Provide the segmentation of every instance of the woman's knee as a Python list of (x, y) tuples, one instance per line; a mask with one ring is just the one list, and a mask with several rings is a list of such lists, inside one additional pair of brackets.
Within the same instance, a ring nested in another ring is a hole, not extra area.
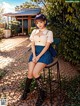
[(38, 72), (34, 70), (33, 73), (33, 77), (35, 78), (39, 77), (39, 73)]
[(33, 78), (33, 74), (32, 71), (28, 71), (27, 77), (29, 78)]

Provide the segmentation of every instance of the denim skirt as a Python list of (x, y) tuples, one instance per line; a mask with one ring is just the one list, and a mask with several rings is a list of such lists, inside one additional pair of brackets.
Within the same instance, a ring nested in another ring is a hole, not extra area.
[[(53, 58), (49, 50), (47, 50), (39, 59), (37, 62), (40, 62), (48, 65), (49, 64), (53, 62)], [(42, 51), (45, 46), (35, 46), (35, 50), (36, 56), (39, 55), (41, 51)], [(31, 62), (33, 58), (33, 53), (32, 53), (29, 58), (29, 61), (27, 62)]]

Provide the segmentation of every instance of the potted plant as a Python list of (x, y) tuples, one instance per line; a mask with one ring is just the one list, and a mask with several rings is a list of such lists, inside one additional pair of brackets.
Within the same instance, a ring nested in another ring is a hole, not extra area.
[(0, 28), (0, 40), (3, 38), (4, 34), (3, 32), (4, 28)]
[(6, 24), (5, 27), (4, 32), (4, 36), (5, 38), (9, 38), (11, 35), (11, 30), (9, 29), (9, 25)]
[(18, 35), (18, 33), (20, 29), (19, 30), (20, 24), (19, 26), (19, 21), (16, 21), (14, 20), (10, 22), (11, 34), (13, 36)]

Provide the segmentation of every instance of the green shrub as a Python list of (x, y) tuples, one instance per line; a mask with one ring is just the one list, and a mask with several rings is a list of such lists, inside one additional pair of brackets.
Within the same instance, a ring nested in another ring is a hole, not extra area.
[(36, 27), (31, 27), (29, 34), (30, 35), (35, 28), (36, 30)]
[[(20, 83), (20, 90), (23, 90), (25, 86), (25, 84), (26, 78), (24, 78)], [(34, 78), (33, 80), (30, 87), (30, 91), (33, 91), (36, 85), (35, 82)]]
[[(54, 37), (59, 37), (61, 38), (61, 42), (59, 48), (59, 52), (66, 60), (71, 62), (75, 64), (79, 64), (80, 62), (80, 3), (66, 3), (65, 0), (47, 0), (46, 3), (47, 8), (44, 11), (45, 15), (46, 14), (49, 21), (49, 28), (53, 31)], [(47, 4), (51, 3), (50, 4), (50, 5)]]
[(70, 25), (69, 27), (68, 25), (64, 31), (64, 36), (62, 37), (62, 41), (63, 45), (62, 43), (63, 50), (62, 48), (62, 54), (66, 60), (67, 60), (75, 64), (79, 64), (80, 62), (80, 37), (79, 39), (80, 36), (78, 30), (74, 30), (73, 27), (76, 27), (74, 25), (70, 27)]
[(17, 35), (19, 31), (19, 22), (17, 21), (11, 21), (9, 24), (11, 31), (11, 35)]
[(6, 72), (5, 70), (0, 70), (0, 80), (5, 76)]
[(64, 91), (66, 92), (67, 98), (65, 100), (65, 105), (63, 106), (79, 106), (80, 104), (80, 75), (76, 76), (75, 77), (68, 80), (69, 79), (64, 78), (61, 82), (61, 85), (63, 86), (61, 86)]
[(0, 28), (0, 39), (3, 38), (4, 32), (3, 34), (4, 28)]

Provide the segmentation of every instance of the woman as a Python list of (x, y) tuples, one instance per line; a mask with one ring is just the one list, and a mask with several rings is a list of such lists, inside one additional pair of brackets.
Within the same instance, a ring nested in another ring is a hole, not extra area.
[(51, 55), (49, 51), (49, 47), (50, 45), (53, 41), (53, 35), (52, 31), (48, 30), (46, 27), (47, 23), (47, 19), (46, 18), (43, 14), (40, 14), (36, 16), (34, 20), (35, 26), (36, 24), (37, 29), (34, 29), (31, 34), (30, 38), (31, 42), (32, 54), (30, 55), (28, 67), (28, 73), (27, 77), (24, 91), (22, 96), (21, 97), (22, 100), (25, 100), (27, 98), (27, 94), (30, 92), (30, 88), (29, 88), (32, 81), (33, 76), (34, 77), (38, 88), (38, 98), (36, 104), (36, 106), (41, 106), (44, 101), (46, 95), (44, 90), (43, 87), (40, 74), (42, 70), (45, 66), (49, 64), (53, 61), (53, 57)]

